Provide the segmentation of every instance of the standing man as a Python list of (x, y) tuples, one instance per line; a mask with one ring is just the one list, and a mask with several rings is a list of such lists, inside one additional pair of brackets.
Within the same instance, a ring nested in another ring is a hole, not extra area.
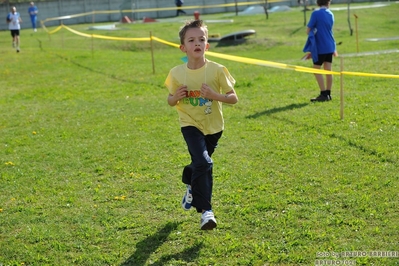
[(9, 29), (11, 33), (12, 39), (12, 44), (15, 49), (16, 47), (16, 51), (19, 52), (20, 50), (20, 46), (19, 48), (20, 43), (20, 39), (19, 35), (20, 29), (20, 23), (22, 23), (22, 20), (19, 13), (16, 11), (16, 7), (14, 5), (11, 9), (11, 11), (8, 15), (7, 18), (7, 22), (9, 25)]
[(28, 12), (30, 16), (33, 30), (36, 32), (37, 31), (36, 27), (37, 17), (38, 9), (34, 4), (34, 2), (30, 2), (30, 6), (28, 10)]

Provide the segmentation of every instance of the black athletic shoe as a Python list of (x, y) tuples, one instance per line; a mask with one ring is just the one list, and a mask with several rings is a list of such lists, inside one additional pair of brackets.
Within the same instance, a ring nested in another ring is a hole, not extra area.
[(323, 95), (321, 94), (315, 98), (312, 98), (311, 101), (314, 102), (321, 102), (333, 100), (332, 99), (330, 95)]

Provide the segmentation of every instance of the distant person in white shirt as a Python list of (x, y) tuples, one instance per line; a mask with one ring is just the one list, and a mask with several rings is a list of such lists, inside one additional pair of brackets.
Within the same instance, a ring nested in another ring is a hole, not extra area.
[(11, 9), (11, 11), (8, 15), (7, 18), (7, 22), (9, 25), (9, 29), (11, 33), (12, 39), (12, 44), (15, 49), (16, 47), (16, 51), (19, 52), (20, 52), (20, 39), (19, 34), (20, 36), (20, 32), (21, 26), (20, 28), (20, 23), (22, 23), (22, 20), (19, 13), (16, 11), (16, 7), (14, 5)]

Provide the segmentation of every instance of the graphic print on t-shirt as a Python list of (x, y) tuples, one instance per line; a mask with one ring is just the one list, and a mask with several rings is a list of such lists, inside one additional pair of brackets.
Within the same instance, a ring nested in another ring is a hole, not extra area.
[(211, 100), (201, 97), (201, 93), (200, 90), (197, 90), (193, 91), (188, 91), (187, 94), (186, 98), (183, 99), (183, 103), (185, 104), (189, 104), (193, 106), (200, 106), (198, 107), (206, 106), (206, 108), (204, 111), (206, 115), (211, 114), (212, 112), (211, 105), (212, 107), (212, 100)]

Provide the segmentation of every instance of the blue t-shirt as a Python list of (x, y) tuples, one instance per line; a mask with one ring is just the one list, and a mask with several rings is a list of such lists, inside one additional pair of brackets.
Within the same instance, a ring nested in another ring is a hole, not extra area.
[(33, 17), (37, 15), (38, 9), (36, 6), (31, 6), (28, 8), (28, 12), (31, 17)]
[(336, 49), (336, 46), (332, 30), (334, 22), (334, 14), (328, 9), (323, 7), (319, 9), (312, 12), (309, 22), (306, 27), (310, 28), (313, 32), (316, 28), (315, 39), (318, 54), (325, 54), (334, 53)]

